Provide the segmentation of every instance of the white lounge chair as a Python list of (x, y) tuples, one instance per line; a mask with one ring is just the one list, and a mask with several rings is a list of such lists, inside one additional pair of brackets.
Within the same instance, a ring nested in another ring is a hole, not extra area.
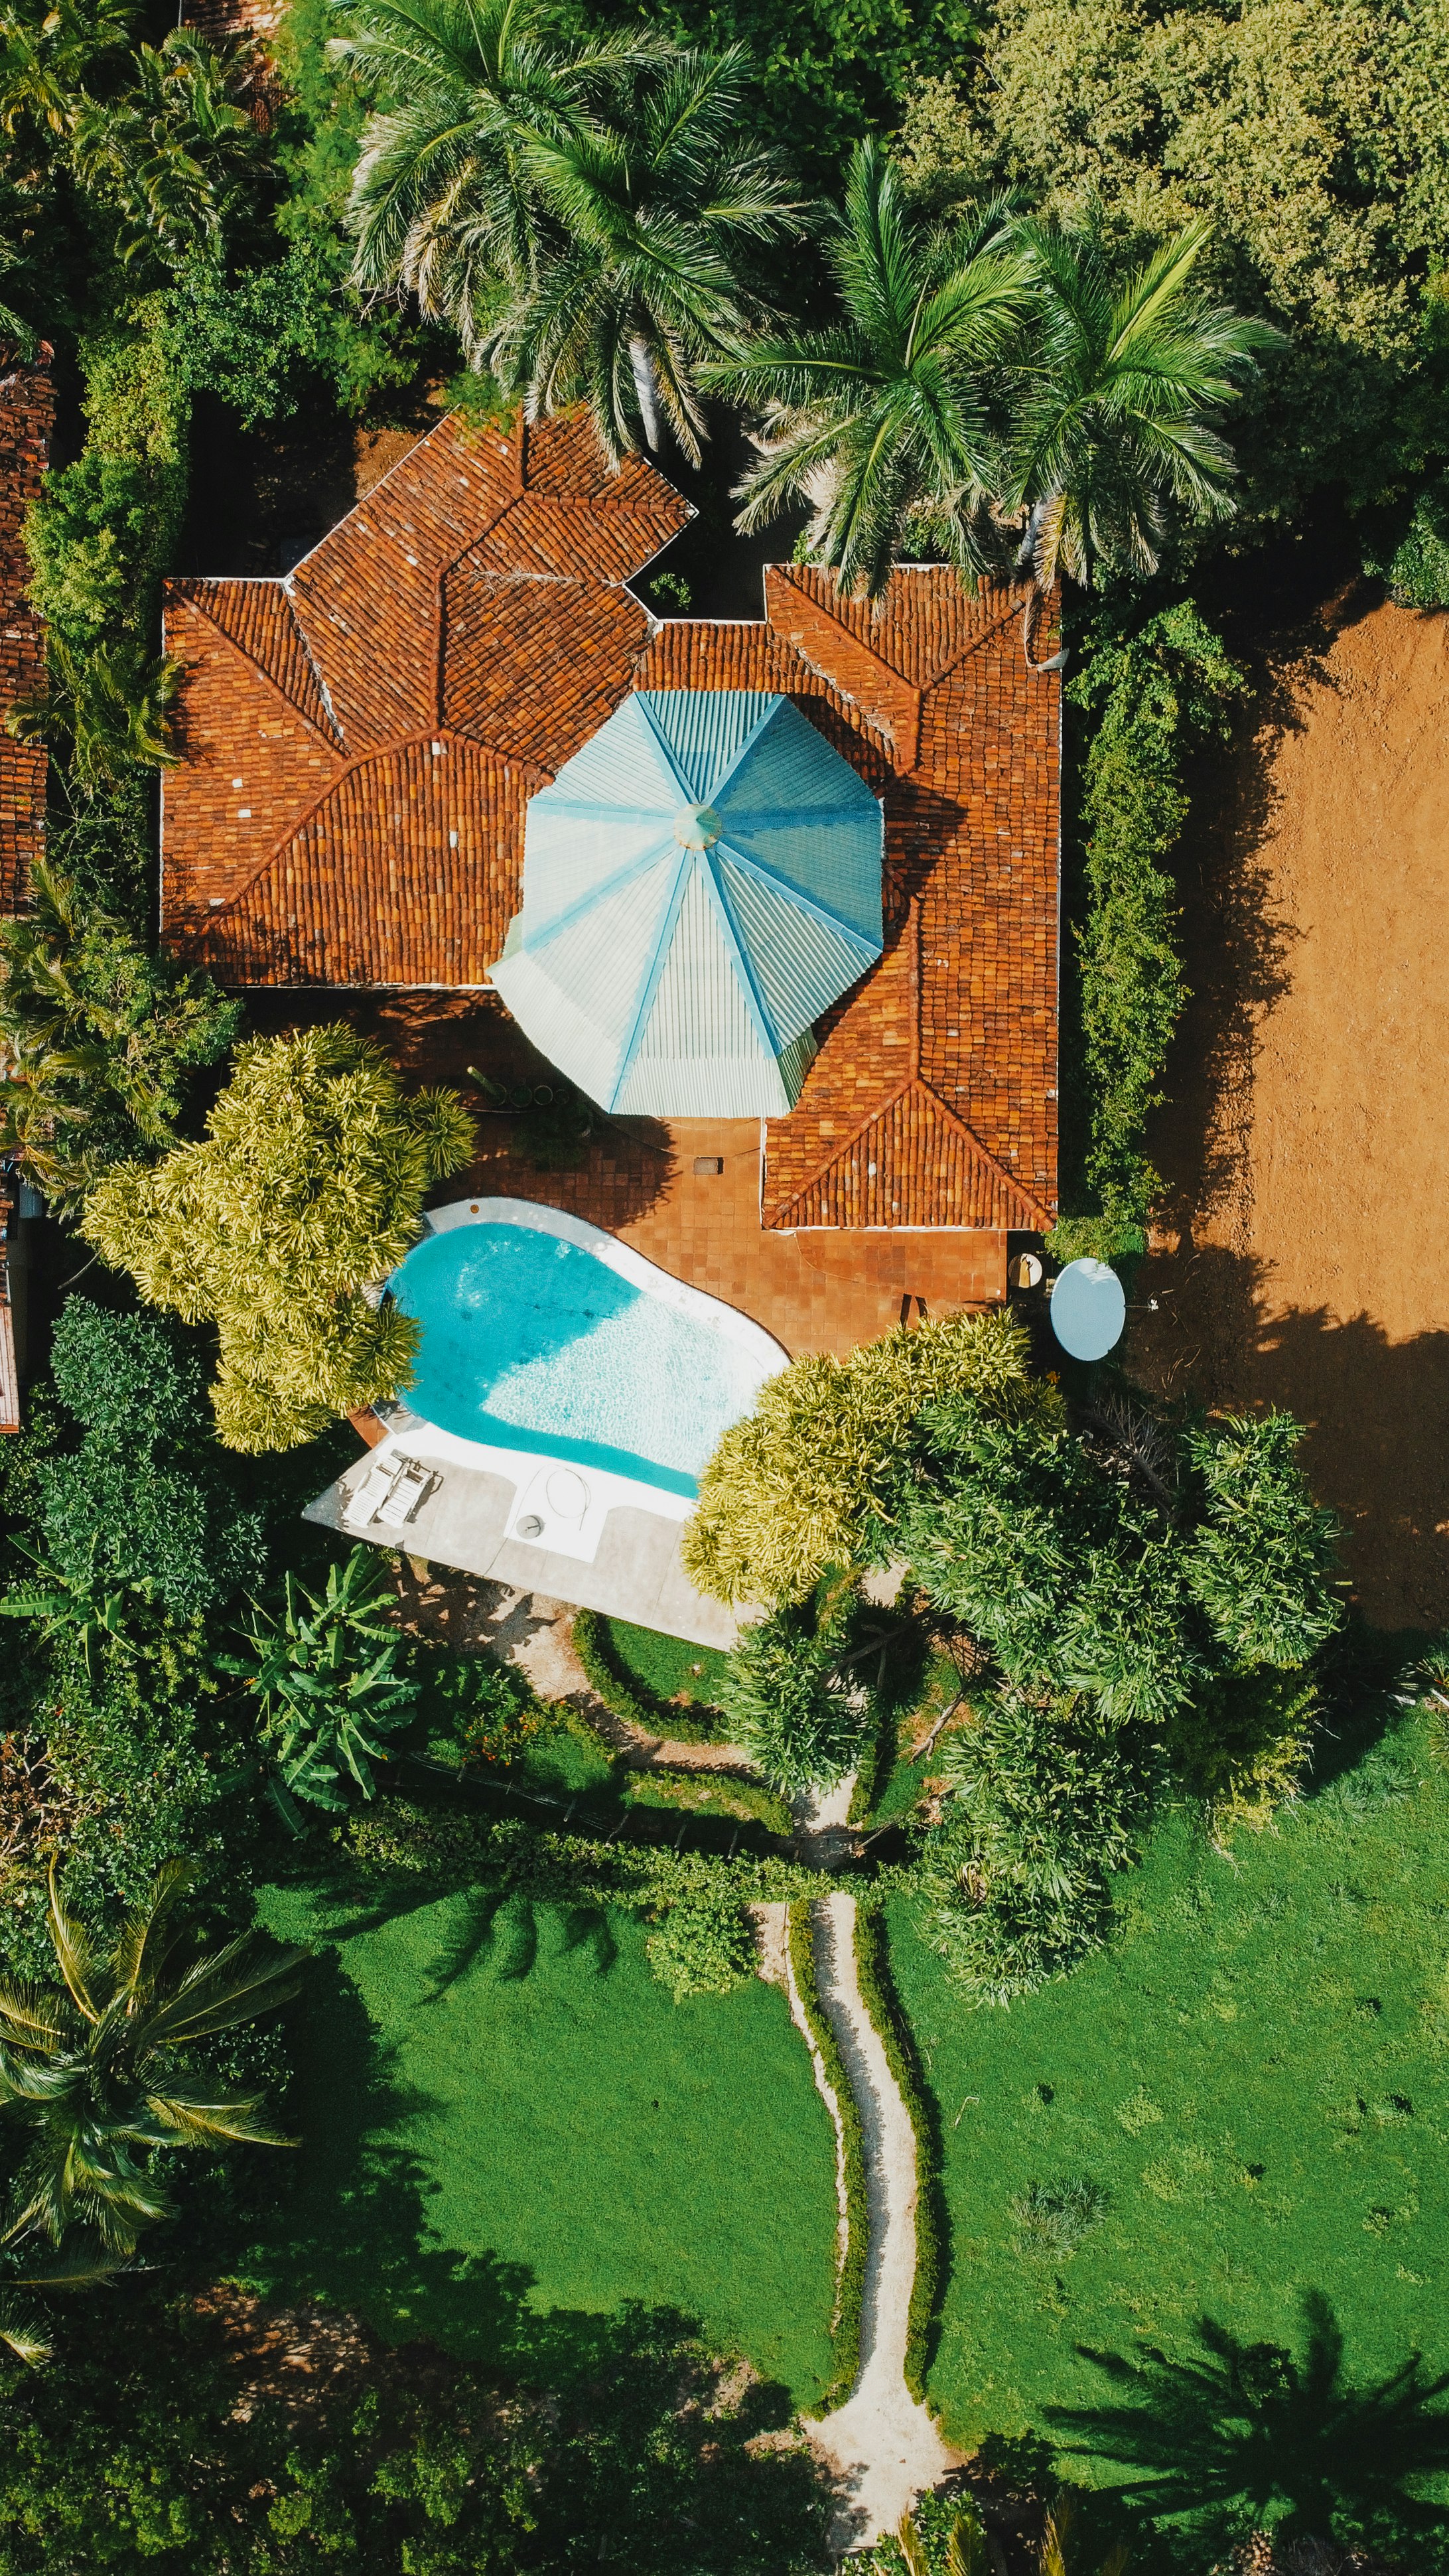
[(381, 1464), (371, 1464), (356, 1487), (347, 1494), (342, 1507), (342, 1518), (348, 1526), (360, 1529), (369, 1526), (378, 1516), (392, 1490), (396, 1473), (395, 1462), (388, 1461)]
[(381, 1524), (390, 1528), (401, 1528), (414, 1517), (423, 1502), (441, 1482), (440, 1477), (411, 1458), (402, 1458), (397, 1461), (397, 1471), (390, 1491), (378, 1510), (377, 1517)]

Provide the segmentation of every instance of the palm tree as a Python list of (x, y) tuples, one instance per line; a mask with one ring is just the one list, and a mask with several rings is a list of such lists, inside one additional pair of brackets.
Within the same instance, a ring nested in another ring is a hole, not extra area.
[(142, 44), (134, 58), (134, 78), (114, 99), (84, 101), (75, 119), (71, 153), (83, 186), (109, 201), (118, 215), (122, 258), (129, 264), (151, 246), (174, 268), (217, 244), (232, 183), (260, 147), (259, 133), (235, 95), (236, 73), (192, 30), (176, 26), (158, 49)]
[(121, 782), (133, 766), (175, 766), (179, 757), (168, 737), (168, 717), (180, 686), (181, 666), (167, 656), (148, 658), (140, 645), (126, 640), (78, 651), (53, 627), (46, 638), (48, 685), (45, 695), (14, 703), (3, 716), (7, 732), (22, 742), (54, 745), (58, 736), (70, 738), (74, 779), (87, 794)]
[(89, 96), (85, 84), (89, 75), (125, 46), (137, 12), (134, 0), (53, 0), (50, 6), (33, 4), (27, 11), (6, 10), (0, 65), (0, 131), (13, 140), (28, 133), (66, 141)]
[(742, 142), (745, 65), (740, 48), (709, 58), (636, 37), (579, 45), (560, 39), (532, 0), (361, 0), (355, 32), (333, 50), (398, 104), (369, 120), (354, 181), (355, 281), (370, 293), (412, 288), (424, 313), (456, 328), (470, 367), (493, 369), (509, 399), (524, 398), (531, 415), (586, 401), (611, 460), (644, 438), (657, 446), (664, 415), (695, 458), (703, 423), (695, 383), (699, 362), (764, 314), (743, 275), (749, 258), (799, 219), (780, 158)]
[(779, 155), (743, 143), (745, 57), (736, 46), (716, 56), (688, 52), (635, 69), (609, 115), (583, 117), (560, 136), (531, 138), (524, 153), (542, 214), (529, 269), (513, 271), (477, 346), (507, 394), (522, 394), (529, 418), (585, 402), (606, 455), (613, 463), (640, 441), (657, 451), (665, 418), (685, 455), (697, 465), (706, 425), (700, 395), (703, 368), (771, 316), (768, 301), (749, 276), (761, 250), (801, 225), (803, 212)]
[(144, 1906), (130, 1917), (110, 1950), (98, 1952), (63, 1903), (50, 1872), (49, 1929), (62, 1981), (58, 1987), (0, 1983), (0, 2110), (31, 2134), (3, 2242), (39, 2235), (57, 2247), (79, 2226), (113, 2268), (133, 2252), (144, 2229), (170, 2216), (172, 2206), (155, 2170), (155, 2158), (188, 2145), (215, 2150), (228, 2141), (288, 2144), (261, 2115), (262, 2094), (238, 2098), (177, 2063), (188, 2046), (274, 2010), (296, 1993), (303, 1949), (262, 1950), (246, 1935), (212, 1952), (192, 1953), (177, 1908), (193, 1877), (189, 1865), (173, 1860), (163, 1867)]
[(353, 277), (368, 293), (388, 293), (400, 282), (417, 292), (425, 314), (451, 320), (462, 333), (475, 306), (460, 248), (472, 244), (483, 302), (502, 267), (528, 264), (534, 221), (533, 193), (522, 155), (526, 136), (562, 132), (616, 68), (652, 48), (647, 39), (570, 44), (550, 28), (536, 0), (362, 0), (352, 14), (352, 32), (331, 42), (331, 56), (397, 103), (368, 119), (354, 177), (350, 217), (358, 239)]
[(989, 390), (1019, 331), (1027, 304), (1027, 259), (1001, 239), (999, 210), (991, 206), (966, 234), (934, 229), (910, 212), (893, 165), (876, 142), (856, 146), (827, 250), (843, 310), (841, 320), (822, 331), (764, 341), (705, 371), (706, 383), (764, 411), (759, 459), (738, 488), (740, 530), (760, 529), (800, 495), (814, 504), (810, 551), (847, 589), (861, 582), (872, 599), (882, 593), (894, 562), (905, 552), (939, 551), (972, 583), (1000, 549), (989, 514), (998, 454)]
[(1205, 223), (1190, 224), (1121, 279), (1102, 242), (1092, 233), (1070, 234), (1035, 221), (1019, 221), (1012, 230), (1029, 263), (1037, 298), (1031, 338), (1019, 384), (1004, 507), (1028, 515), (1022, 557), (1040, 600), (1063, 573), (1088, 588), (1106, 572), (1155, 570), (1170, 501), (1197, 519), (1232, 515), (1234, 454), (1212, 425), (1260, 354), (1283, 344), (1274, 327), (1207, 300), (1194, 275), (1209, 235)]

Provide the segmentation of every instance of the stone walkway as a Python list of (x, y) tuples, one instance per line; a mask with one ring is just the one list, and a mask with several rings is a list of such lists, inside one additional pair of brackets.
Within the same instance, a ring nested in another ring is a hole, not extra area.
[(862, 2123), (870, 2229), (862, 2314), (860, 2371), (848, 2401), (827, 2417), (807, 2426), (812, 2442), (841, 2478), (844, 2494), (832, 2539), (837, 2550), (864, 2547), (895, 2528), (922, 2491), (935, 2487), (958, 2463), (926, 2408), (909, 2394), (904, 2377), (910, 2307), (916, 2264), (916, 2144), (913, 2124), (859, 1990), (854, 1945), (856, 1901), (838, 1892), (818, 1901), (814, 1909), (816, 1969), (821, 2001), (841, 2050)]

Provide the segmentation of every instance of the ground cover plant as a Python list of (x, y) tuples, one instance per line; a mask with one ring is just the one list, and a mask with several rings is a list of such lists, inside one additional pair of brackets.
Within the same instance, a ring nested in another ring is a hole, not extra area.
[(126, 2311), (111, 2301), (65, 2331), (54, 2369), (0, 2380), (0, 2561), (9, 2576), (37, 2576), (63, 2562), (79, 2576), (136, 2576), (170, 2560), (209, 2576), (234, 2576), (240, 2550), (254, 2576), (289, 2576), (325, 2563), (366, 2567), (370, 2576), (512, 2576), (595, 2563), (601, 2530), (636, 2576), (801, 2576), (819, 2567), (826, 2505), (804, 2446), (781, 2435), (784, 2391), (716, 2362), (678, 2316), (635, 2308), (622, 2317), (588, 2319), (589, 2378), (559, 2398), (528, 2394), (415, 2343), (398, 2357), (351, 2321), (316, 2312), (288, 2320), (303, 2372), (279, 2360), (274, 2320), (235, 2290), (181, 2297), (173, 2284), (150, 2284)]
[(544, 2379), (585, 2365), (595, 2321), (638, 2299), (698, 2316), (715, 2349), (737, 2345), (806, 2404), (828, 2380), (835, 2218), (831, 2135), (782, 1994), (753, 1977), (724, 1997), (698, 1992), (677, 2004), (646, 1958), (647, 1927), (630, 1913), (466, 1887), (438, 1898), (435, 1875), (400, 1896), (372, 1884), (278, 1886), (263, 1899), (263, 1917), (280, 1936), (322, 1943), (291, 2109), (302, 2137), (291, 2194), (259, 2232), (241, 2267), (258, 2289), (283, 2300), (320, 2298), (367, 2316), (389, 2340), (426, 2334), (462, 2356)]
[(1436, 2565), (1447, 2491), (1430, 2483), (1422, 2510), (1404, 2490), (1408, 2469), (1449, 2466), (1421, 2392), (1449, 2367), (1438, 2276), (1449, 2229), (1449, 2101), (1443, 2068), (1449, 1779), (1431, 1720), (1420, 1710), (1305, 1799), (1266, 1837), (1238, 1834), (1228, 1857), (1211, 1849), (1186, 1815), (1163, 1820), (1118, 1896), (1114, 1946), (1008, 2012), (964, 2015), (903, 1902), (889, 1908), (890, 1960), (938, 2113), (952, 2253), (929, 2392), (957, 2437), (1043, 2435), (1073, 2477), (1130, 2488), (1138, 2505), (1195, 2509), (1198, 2542), (1171, 2563), (1202, 2567), (1255, 2521), (1287, 2514), (1284, 2531), (1367, 2539), (1418, 2567)]

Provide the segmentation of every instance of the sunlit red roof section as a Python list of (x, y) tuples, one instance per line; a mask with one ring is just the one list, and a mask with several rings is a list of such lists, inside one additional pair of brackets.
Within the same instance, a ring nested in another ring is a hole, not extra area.
[[(840, 597), (826, 575), (790, 565), (768, 569), (762, 621), (651, 618), (629, 584), (688, 519), (686, 503), (640, 458), (611, 473), (581, 419), (475, 434), (453, 419), (440, 424), (285, 581), (174, 584), (167, 597), (167, 643), (186, 669), (180, 705), (184, 764), (166, 780), (162, 921), (175, 944), (235, 986), (483, 986), (520, 902), (525, 805), (635, 689), (759, 690), (786, 695), (859, 771), (886, 806), (885, 954), (817, 1027), (818, 1050), (795, 1110), (767, 1128), (760, 1215), (769, 1229), (1037, 1229), (1055, 1215), (1060, 679), (1027, 660), (1020, 595), (988, 585), (971, 597), (945, 568), (902, 568), (878, 604)], [(1038, 627), (1036, 653), (1050, 654), (1050, 618)]]

